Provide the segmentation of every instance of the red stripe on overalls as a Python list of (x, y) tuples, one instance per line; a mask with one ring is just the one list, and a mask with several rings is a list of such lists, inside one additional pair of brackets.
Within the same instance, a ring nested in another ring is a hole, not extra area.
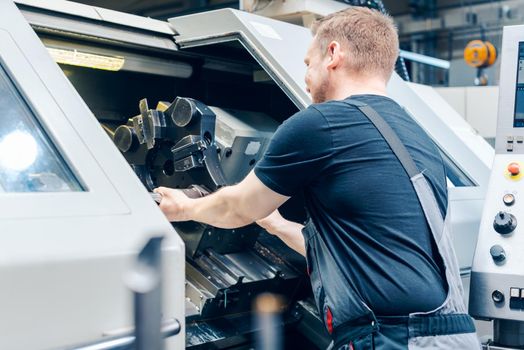
[(332, 313), (329, 307), (326, 307), (326, 323), (328, 330), (329, 334), (332, 334), (333, 330), (333, 318)]

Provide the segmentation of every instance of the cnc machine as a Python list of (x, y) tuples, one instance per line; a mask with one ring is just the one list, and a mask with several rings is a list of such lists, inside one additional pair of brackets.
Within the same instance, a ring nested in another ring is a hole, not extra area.
[[(53, 97), (24, 90), (25, 99), (30, 103), (39, 99), (54, 101), (74, 133), (65, 127), (47, 130), (54, 138), (69, 137), (95, 150), (90, 156), (70, 154), (71, 159), (86, 167), (91, 158), (97, 159), (108, 176), (118, 176), (121, 196), (131, 196), (133, 201), (147, 207), (147, 211), (131, 210), (142, 225), (153, 222), (182, 238), (185, 248), (185, 267), (182, 259), (165, 262), (173, 271), (167, 277), (179, 293), (164, 292), (164, 302), (176, 305), (174, 318), (181, 319), (183, 334), (175, 337), (178, 348), (183, 341), (188, 348), (222, 348), (247, 345), (254, 330), (251, 321), (251, 303), (259, 292), (272, 292), (284, 296), (286, 309), (282, 318), (288, 334), (295, 332), (306, 346), (325, 347), (327, 338), (312, 302), (303, 258), (254, 224), (235, 230), (219, 229), (195, 222), (167, 224), (148, 193), (157, 185), (186, 189), (190, 195), (201, 196), (242, 180), (262, 156), (274, 130), (287, 118), (311, 103), (304, 84), (305, 67), (302, 61), (312, 36), (308, 29), (234, 10), (221, 10), (174, 18), (165, 22), (64, 1), (44, 2), (29, 0), (1, 3), (0, 24), (12, 44), (0, 48), (1, 61), (6, 63), (11, 51), (22, 51), (21, 55), (7, 64), (12, 81), (21, 86), (23, 81), (53, 92)], [(400, 103), (428, 133), (438, 146), (446, 163), (455, 243), (464, 275), (469, 271), (489, 170), (491, 148), (430, 88), (405, 82), (395, 74), (388, 85), (390, 96)], [(104, 315), (93, 315), (90, 323), (75, 324), (71, 315), (63, 316), (63, 310), (54, 308), (57, 319), (46, 320), (52, 308), (42, 308), (33, 322), (75, 331), (65, 340), (57, 334), (37, 344), (43, 348), (55, 348), (101, 338), (110, 334), (98, 322), (111, 322), (123, 328), (131, 324), (115, 316), (121, 309), (111, 304), (120, 297), (113, 292), (114, 285), (103, 285), (107, 293), (95, 294), (89, 299), (92, 306), (99, 299), (104, 301)], [(74, 231), (63, 236), (69, 240), (62, 264), (66, 265), (84, 248), (85, 240), (94, 246), (105, 247), (109, 235), (136, 229), (136, 219), (123, 223), (108, 219), (96, 227), (85, 227), (86, 232), (98, 232), (81, 240)], [(292, 198), (281, 210), (288, 219), (301, 221), (306, 218), (300, 198)], [(48, 206), (58, 220), (74, 207), (64, 200), (65, 208)], [(92, 191), (100, 194), (99, 208), (111, 207), (111, 193)], [(131, 235), (120, 234), (108, 249), (108, 256), (120, 240), (124, 243)], [(101, 271), (111, 262), (93, 256)], [(18, 313), (12, 309), (0, 319), (6, 323)], [(13, 293), (1, 298), (6, 302), (20, 301)], [(26, 290), (27, 286), (16, 282), (12, 290)], [(90, 288), (81, 283), (73, 294)], [(16, 218), (16, 210), (12, 208), (4, 214)], [(48, 231), (61, 225), (50, 220)], [(69, 154), (68, 146), (61, 143), (59, 149)], [(9, 345), (16, 339), (14, 335), (4, 341)], [(53, 117), (57, 110), (41, 112)], [(56, 288), (63, 288), (64, 282), (55, 281)], [(7, 265), (0, 273), (12, 273)], [(11, 324), (13, 332), (22, 325)], [(57, 245), (64, 242), (55, 237)]]

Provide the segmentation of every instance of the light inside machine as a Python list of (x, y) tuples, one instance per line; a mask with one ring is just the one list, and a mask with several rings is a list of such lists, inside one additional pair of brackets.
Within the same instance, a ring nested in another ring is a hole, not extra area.
[(0, 163), (3, 168), (18, 171), (23, 171), (32, 165), (36, 160), (38, 153), (38, 146), (33, 136), (25, 132), (19, 131), (18, 130), (8, 134), (0, 140)]
[(109, 71), (121, 71), (134, 72), (186, 79), (191, 77), (193, 73), (193, 67), (189, 62), (175, 60), (169, 57), (157, 57), (153, 55), (147, 55), (129, 50), (125, 50), (103, 47), (90, 43), (69, 42), (55, 39), (43, 38), (43, 42), (54, 61), (63, 65)]
[(124, 57), (118, 56), (109, 56), (84, 52), (76, 50), (77, 49), (71, 50), (47, 47), (48, 50), (51, 56), (57, 63), (103, 70), (114, 71), (119, 71), (124, 65), (125, 61)]

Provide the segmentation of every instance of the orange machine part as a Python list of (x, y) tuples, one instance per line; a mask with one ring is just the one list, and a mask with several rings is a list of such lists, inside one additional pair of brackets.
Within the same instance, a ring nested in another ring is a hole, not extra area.
[(483, 68), (488, 67), (494, 64), (497, 57), (497, 53), (494, 45), (487, 41), (478, 40), (474, 40), (469, 42), (464, 50), (464, 59), (467, 64), (473, 67), (478, 68)]
[(494, 64), (497, 58), (497, 53), (496, 49), (493, 44), (488, 41), (485, 41), (485, 43), (488, 49), (488, 58), (487, 67), (488, 67)]

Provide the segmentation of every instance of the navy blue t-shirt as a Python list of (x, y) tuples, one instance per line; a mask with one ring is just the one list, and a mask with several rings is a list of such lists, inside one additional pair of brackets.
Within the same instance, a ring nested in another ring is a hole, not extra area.
[[(341, 270), (376, 315), (405, 315), (411, 312), (428, 311), (437, 307), (445, 300), (447, 287), (443, 275), (443, 266), (409, 177), (385, 141), (373, 125), (357, 108), (340, 101), (330, 101), (320, 104), (315, 104), (287, 119), (276, 131), (265, 155), (255, 167), (255, 174), (266, 186), (283, 195), (290, 196), (303, 192), (307, 209), (320, 234)], [(447, 207), (447, 189), (445, 169), (439, 151), (429, 137), (396, 102), (387, 97), (375, 95), (355, 95), (352, 99), (364, 102), (376, 110), (395, 131), (432, 187), (443, 216)]]

